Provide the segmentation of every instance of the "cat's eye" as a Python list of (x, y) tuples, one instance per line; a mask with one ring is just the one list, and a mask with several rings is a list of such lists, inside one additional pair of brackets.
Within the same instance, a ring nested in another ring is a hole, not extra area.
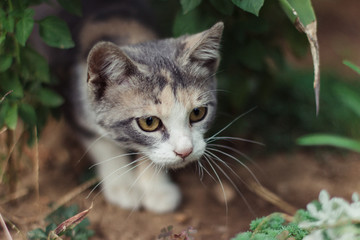
[(207, 108), (205, 107), (197, 107), (199, 108), (194, 108), (190, 114), (190, 123), (193, 123), (198, 122), (204, 119), (206, 115), (207, 111)]
[(152, 116), (150, 117), (139, 118), (138, 117), (137, 122), (140, 128), (144, 131), (148, 132), (152, 132), (157, 130), (161, 127), (162, 123), (160, 119), (158, 117)]

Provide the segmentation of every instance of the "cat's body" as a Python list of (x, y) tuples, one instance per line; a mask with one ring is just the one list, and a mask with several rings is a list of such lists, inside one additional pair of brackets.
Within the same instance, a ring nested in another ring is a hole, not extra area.
[[(145, 25), (131, 16), (113, 15), (95, 15), (88, 19), (79, 30), (79, 48), (78, 61), (74, 68), (72, 79), (71, 93), (68, 98), (72, 108), (70, 118), (73, 126), (77, 129), (83, 143), (96, 163), (104, 194), (107, 200), (125, 208), (136, 209), (142, 206), (151, 211), (162, 213), (174, 210), (179, 204), (181, 197), (179, 189), (169, 178), (164, 170), (170, 168), (178, 168), (200, 159), (205, 151), (206, 144), (203, 136), (214, 117), (216, 106), (216, 82), (214, 76), (219, 62), (218, 51), (223, 27), (223, 23), (218, 23), (208, 30), (195, 35), (185, 36), (175, 39), (156, 40), (156, 35)], [(138, 161), (130, 158), (136, 153)]]

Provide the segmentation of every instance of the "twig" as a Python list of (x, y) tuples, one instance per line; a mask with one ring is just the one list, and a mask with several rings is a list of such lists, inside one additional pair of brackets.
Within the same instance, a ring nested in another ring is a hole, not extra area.
[(11, 221), (16, 223), (19, 224), (26, 224), (36, 222), (47, 217), (48, 216), (61, 206), (65, 204), (77, 196), (90, 187), (95, 184), (99, 181), (96, 177), (85, 182), (74, 189), (65, 195), (61, 198), (48, 210), (41, 214), (29, 217), (23, 218), (25, 217), (20, 217), (9, 214), (5, 209), (0, 208), (0, 212), (3, 212)]
[(4, 126), (0, 131), (0, 135), (4, 133), (8, 130), (8, 128)]
[(249, 190), (250, 190), (267, 201), (271, 203), (291, 215), (294, 215), (298, 209), (293, 206), (282, 199), (277, 195), (272, 192), (268, 189), (258, 183), (252, 180), (249, 184)]
[(0, 103), (2, 103), (7, 96), (13, 92), (13, 90), (11, 90), (6, 93), (5, 94), (0, 100)]
[(27, 195), (29, 193), (29, 189), (25, 188), (22, 189), (17, 191), (13, 193), (7, 194), (6, 198), (4, 200), (0, 201), (0, 205), (2, 205), (14, 200), (15, 200)]
[(12, 140), (10, 139), (9, 138), (9, 137), (12, 132), (11, 130), (8, 134), (10, 134), (7, 136), (8, 144), (7, 142), (8, 148), (8, 155), (2, 166), (2, 172), (0, 174), (0, 184), (2, 184), (3, 178), (4, 175), (7, 169), (8, 164), (11, 158), (11, 157), (16, 145), (16, 142), (10, 143), (8, 143)]
[[(0, 173), (0, 184), (2, 184), (3, 178), (4, 175), (7, 169), (8, 164), (15, 149), (15, 147), (18, 143), (21, 138), (23, 137), (24, 133), (25, 132), (21, 132), (20, 136), (14, 141), (11, 141), (14, 143), (9, 146), (8, 147), (8, 155), (6, 159), (0, 169), (3, 170)], [(9, 134), (11, 134), (11, 133), (15, 135), (13, 130), (7, 129), (5, 130), (9, 131)]]
[(2, 217), (1, 213), (0, 216), (0, 222), (3, 229), (3, 231), (5, 234), (6, 239), (8, 240), (12, 240), (12, 238), (8, 229), (3, 218)]
[(68, 193), (57, 201), (51, 208), (51, 209), (44, 214), (43, 214), (45, 218), (61, 206), (65, 204), (90, 187), (100, 181), (96, 178), (93, 178), (89, 180), (80, 185)]
[(40, 197), (39, 194), (39, 152), (38, 139), (37, 128), (35, 125), (34, 130), (35, 146), (34, 163), (35, 173), (34, 171), (35, 179), (35, 186), (36, 202), (39, 202)]

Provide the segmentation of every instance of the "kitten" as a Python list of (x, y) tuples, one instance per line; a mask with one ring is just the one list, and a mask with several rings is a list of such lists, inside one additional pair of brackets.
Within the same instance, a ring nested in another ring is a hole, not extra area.
[[(204, 153), (206, 146), (204, 135), (214, 118), (217, 103), (215, 91), (216, 85), (215, 75), (219, 62), (219, 47), (224, 23), (220, 22), (209, 29), (201, 33), (162, 40), (157, 40), (153, 31), (136, 19), (111, 15), (106, 17), (92, 17), (85, 22), (79, 31), (80, 55), (73, 75), (70, 102), (72, 106), (71, 120), (81, 136), (81, 140), (97, 164), (97, 171), (102, 183), (103, 193), (108, 201), (128, 209), (137, 209), (141, 207), (157, 213), (173, 211), (180, 204), (181, 194), (177, 185), (170, 181), (165, 169), (180, 168), (200, 159)], [(130, 158), (136, 153), (138, 161)]]

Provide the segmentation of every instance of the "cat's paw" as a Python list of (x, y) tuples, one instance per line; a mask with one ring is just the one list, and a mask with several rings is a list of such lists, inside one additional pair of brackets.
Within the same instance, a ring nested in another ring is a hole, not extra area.
[(175, 210), (179, 205), (181, 201), (181, 193), (179, 187), (172, 183), (168, 182), (162, 184), (156, 185), (147, 190), (145, 190), (145, 194), (143, 200), (142, 198), (142, 203), (145, 208), (150, 211), (157, 213), (162, 213), (171, 212)]
[(109, 185), (103, 184), (103, 186), (104, 196), (108, 202), (115, 204), (125, 209), (136, 210), (138, 210), (141, 206), (141, 201), (142, 193), (140, 189), (135, 186), (131, 187), (120, 183), (116, 185), (114, 184), (107, 184)]

